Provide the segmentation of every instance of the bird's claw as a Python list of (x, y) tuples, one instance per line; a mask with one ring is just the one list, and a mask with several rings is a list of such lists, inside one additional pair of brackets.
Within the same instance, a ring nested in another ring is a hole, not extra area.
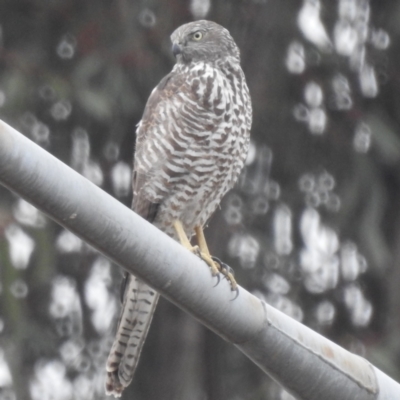
[(223, 262), (218, 258), (214, 256), (211, 256), (212, 260), (219, 266), (219, 271), (229, 282), (231, 286), (231, 290), (236, 292), (236, 296), (231, 300), (235, 300), (238, 297), (239, 293), (239, 288), (234, 277), (234, 271), (230, 266)]
[(217, 281), (215, 285), (212, 287), (216, 287), (220, 282), (220, 274), (218, 273), (219, 274), (215, 275), (217, 277)]
[(239, 290), (238, 286), (234, 277), (234, 271), (230, 266), (223, 262), (219, 258), (210, 255), (206, 253), (202, 252), (198, 246), (194, 246), (189, 249), (192, 253), (196, 255), (208, 264), (211, 270), (212, 276), (217, 277), (217, 281), (214, 287), (216, 287), (220, 282), (220, 274), (222, 274), (229, 282), (231, 286), (232, 291), (236, 292), (236, 295), (233, 300), (237, 298), (239, 294)]
[(231, 290), (236, 292), (236, 293), (235, 297), (232, 299), (230, 300), (233, 301), (239, 296), (239, 288), (240, 287), (236, 286), (236, 289), (233, 289)]

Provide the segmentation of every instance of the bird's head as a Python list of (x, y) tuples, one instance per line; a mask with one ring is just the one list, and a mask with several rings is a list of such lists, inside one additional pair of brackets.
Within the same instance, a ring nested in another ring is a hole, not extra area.
[(239, 50), (227, 29), (214, 22), (205, 20), (200, 20), (183, 25), (176, 29), (171, 35), (172, 47), (172, 51), (176, 58), (178, 63), (186, 63), (203, 61), (208, 62), (231, 56), (239, 60)]

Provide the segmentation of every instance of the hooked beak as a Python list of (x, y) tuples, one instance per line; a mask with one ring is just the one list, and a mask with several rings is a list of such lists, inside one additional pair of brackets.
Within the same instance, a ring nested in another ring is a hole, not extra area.
[(173, 55), (176, 57), (178, 57), (176, 56), (182, 53), (182, 49), (180, 45), (177, 43), (173, 43), (172, 50)]

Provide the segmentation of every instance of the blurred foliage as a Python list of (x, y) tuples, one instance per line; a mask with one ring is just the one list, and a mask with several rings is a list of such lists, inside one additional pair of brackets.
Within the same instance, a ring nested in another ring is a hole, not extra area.
[[(212, 252), (234, 268), (240, 285), (352, 351), (362, 355), (399, 381), (400, 377), (400, 345), (397, 333), (400, 329), (400, 232), (398, 199), (400, 187), (400, 93), (398, 73), (400, 69), (400, 4), (389, 0), (306, 0), (302, 3), (295, 0), (140, 0), (63, 1), (7, 0), (0, 3), (0, 117), (127, 205), (131, 202), (130, 185), (135, 129), (151, 90), (173, 66), (169, 36), (180, 24), (199, 18), (211, 19), (228, 28), (241, 49), (243, 68), (248, 81), (254, 108), (252, 144), (245, 170), (236, 188), (224, 200), (220, 210), (212, 219), (206, 232)], [(120, 272), (86, 245), (4, 189), (0, 187), (0, 399), (102, 399), (105, 362), (115, 328), (118, 309)], [(139, 399), (290, 399), (288, 395), (232, 347), (168, 303), (160, 301), (135, 379), (123, 397)]]

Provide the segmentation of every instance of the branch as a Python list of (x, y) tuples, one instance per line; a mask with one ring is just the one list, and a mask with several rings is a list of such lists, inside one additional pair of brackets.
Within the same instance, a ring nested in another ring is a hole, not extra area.
[(237, 299), (232, 300), (235, 295), (230, 289), (229, 283), (223, 279), (216, 287), (217, 279), (212, 277), (205, 263), (173, 240), (96, 186), (5, 123), (0, 120), (0, 183), (30, 202), (51, 218), (87, 242), (111, 260), (149, 284), (172, 302), (241, 350), (249, 358), (299, 399), (316, 400), (322, 399), (373, 399), (384, 400), (400, 398), (400, 385), (359, 356), (354, 355), (263, 302), (242, 288)]

